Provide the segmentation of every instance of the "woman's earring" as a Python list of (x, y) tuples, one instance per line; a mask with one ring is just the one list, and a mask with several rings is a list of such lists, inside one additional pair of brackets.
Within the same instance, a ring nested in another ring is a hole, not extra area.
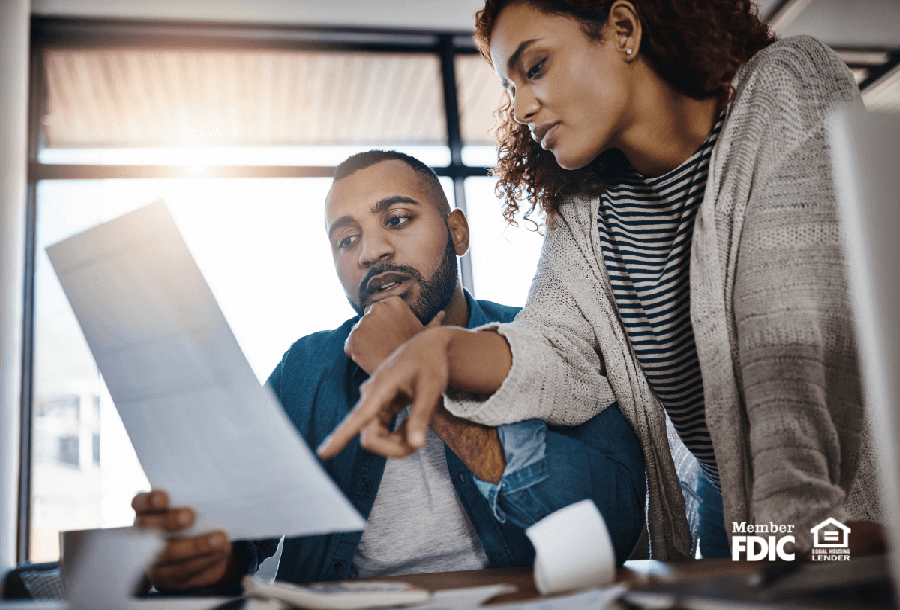
[(629, 48), (625, 50), (627, 55), (631, 55), (632, 54), (632, 50), (633, 49)]

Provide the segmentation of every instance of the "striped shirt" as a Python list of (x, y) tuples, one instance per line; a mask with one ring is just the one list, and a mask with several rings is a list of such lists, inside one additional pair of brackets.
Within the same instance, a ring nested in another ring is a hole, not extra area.
[(711, 153), (724, 121), (724, 113), (707, 138), (695, 153), (679, 167), (660, 177), (648, 179), (630, 167), (619, 183), (605, 192), (599, 204), (598, 221), (602, 251), (615, 299), (626, 333), (650, 385), (662, 404), (687, 448), (697, 457), (700, 465), (715, 485), (720, 488), (713, 447), (706, 424), (703, 387), (690, 316), (690, 249), (696, 212), (703, 198)]

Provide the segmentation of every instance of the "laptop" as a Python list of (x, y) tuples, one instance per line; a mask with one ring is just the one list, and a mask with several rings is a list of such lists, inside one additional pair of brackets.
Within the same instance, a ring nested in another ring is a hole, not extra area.
[(859, 336), (863, 374), (878, 438), (881, 481), (881, 503), (887, 525), (891, 572), (895, 592), (900, 592), (900, 459), (900, 310), (900, 160), (900, 113), (871, 112), (856, 108), (845, 108), (831, 116), (830, 132), (839, 208), (843, 224), (850, 279)]

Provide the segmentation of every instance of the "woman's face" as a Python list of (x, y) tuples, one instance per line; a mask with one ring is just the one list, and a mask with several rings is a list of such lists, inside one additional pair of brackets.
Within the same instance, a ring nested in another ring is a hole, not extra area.
[(529, 126), (533, 138), (544, 148), (552, 152), (560, 166), (566, 169), (577, 169), (586, 165), (606, 149), (615, 148), (629, 121), (630, 79), (628, 57), (613, 28), (607, 26), (602, 41), (588, 37), (575, 19), (544, 13), (526, 2), (519, 2), (504, 9), (498, 17), (491, 35), (490, 54), (497, 74), (513, 101), (516, 121)]

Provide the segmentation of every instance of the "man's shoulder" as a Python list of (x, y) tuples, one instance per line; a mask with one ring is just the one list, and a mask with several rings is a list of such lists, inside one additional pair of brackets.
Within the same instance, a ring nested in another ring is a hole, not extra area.
[(483, 312), (488, 322), (501, 322), (503, 323), (512, 321), (521, 309), (521, 307), (513, 307), (486, 300), (475, 300)]
[(346, 321), (340, 326), (334, 329), (319, 331), (306, 335), (295, 341), (285, 353), (282, 360), (282, 365), (291, 362), (325, 362), (336, 356), (340, 357), (344, 356), (344, 344), (353, 326), (359, 318), (355, 317)]

